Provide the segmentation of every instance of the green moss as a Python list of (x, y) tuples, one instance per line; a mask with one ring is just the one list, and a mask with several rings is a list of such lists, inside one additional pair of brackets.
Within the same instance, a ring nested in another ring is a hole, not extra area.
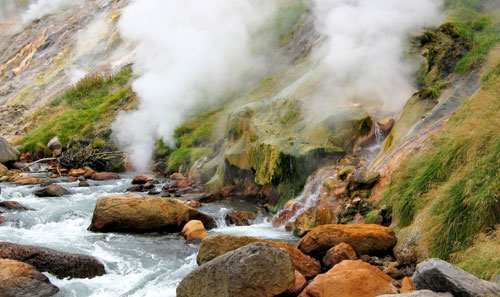
[(187, 168), (191, 163), (191, 157), (192, 149), (190, 148), (181, 148), (176, 150), (171, 153), (168, 159), (168, 163), (167, 170), (170, 172), (177, 172), (182, 167), (182, 171), (189, 169)]
[(255, 170), (255, 182), (260, 185), (271, 184), (277, 178), (278, 172), (281, 168), (281, 154), (280, 149), (276, 146), (268, 144), (261, 144), (251, 148), (250, 154), (250, 163)]
[[(126, 83), (131, 76), (131, 69), (125, 68), (115, 76), (106, 78), (92, 77), (88, 77), (83, 79), (75, 86), (49, 104), (46, 108), (44, 108), (35, 115), (36, 120), (41, 122), (37, 128), (27, 134), (20, 142), (22, 145), (21, 152), (38, 152), (43, 151), (47, 153), (45, 145), (52, 137), (58, 136), (64, 147), (70, 140), (76, 137), (88, 136), (98, 128), (97, 123), (101, 123), (105, 122), (109, 124), (112, 120), (112, 116), (115, 105), (122, 101), (127, 101), (134, 95), (130, 88)], [(59, 110), (55, 115), (51, 114), (53, 110)]]
[(370, 210), (365, 216), (365, 222), (368, 224), (373, 224), (377, 222), (378, 220), (379, 215), (379, 211), (377, 210)]
[(431, 256), (448, 260), (452, 253), (464, 250), (471, 246), (475, 236), (500, 223), (500, 151), (500, 136), (496, 128), (500, 125), (500, 100), (500, 77), (497, 70), (500, 64), (500, 59), (487, 73), (484, 79), (481, 92), (461, 107), (457, 114), (450, 119), (449, 123), (432, 141), (425, 150), (416, 153), (401, 164), (400, 168), (393, 176), (392, 183), (383, 196), (383, 202), (389, 205), (393, 212), (393, 216), (401, 228), (412, 224), (415, 216), (424, 206), (431, 205), (430, 211), (428, 236)]

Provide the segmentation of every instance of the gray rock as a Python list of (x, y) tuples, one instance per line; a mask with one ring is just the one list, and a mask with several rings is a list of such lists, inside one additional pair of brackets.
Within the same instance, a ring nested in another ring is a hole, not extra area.
[(425, 289), (437, 292), (450, 292), (456, 297), (487, 297), (500, 296), (500, 286), (496, 284), (482, 280), (449, 263), (439, 259), (428, 259), (417, 265), (416, 270), (413, 276), (413, 281), (417, 290), (423, 290)]
[(53, 151), (58, 152), (60, 152), (62, 149), (62, 144), (58, 138), (59, 137), (55, 136), (48, 142), (47, 147)]
[(70, 193), (69, 192), (69, 191), (59, 185), (53, 184), (41, 189), (34, 192), (35, 195), (39, 197), (60, 197)]
[(20, 156), (20, 152), (18, 151), (14, 148), (2, 137), (0, 137), (0, 163), (4, 163), (12, 161), (16, 161), (18, 160)]
[(10, 243), (0, 242), (0, 258), (15, 260), (23, 262), (32, 265), (39, 271), (44, 272), (48, 272), (60, 278), (72, 277), (75, 278), (91, 278), (105, 274), (105, 270), (104, 265), (95, 258), (87, 255), (71, 254), (45, 248), (21, 245)]
[(438, 293), (428, 290), (422, 290), (420, 291), (416, 291), (411, 293), (397, 294), (392, 294), (380, 295), (377, 297), (455, 297), (450, 293)]
[(292, 261), (287, 251), (270, 245), (266, 243), (254, 243), (229, 252), (210, 261), (202, 265), (193, 271), (184, 278), (177, 288), (177, 297), (204, 297), (208, 296), (231, 297), (275, 296), (294, 286), (295, 282), (295, 273)]

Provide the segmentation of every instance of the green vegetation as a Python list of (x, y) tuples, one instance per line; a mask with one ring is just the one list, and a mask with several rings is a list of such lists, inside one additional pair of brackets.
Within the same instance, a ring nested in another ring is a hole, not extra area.
[[(219, 108), (199, 115), (194, 119), (185, 123), (176, 129), (175, 132), (176, 143), (177, 149), (170, 153), (167, 162), (167, 172), (177, 172), (182, 166), (182, 171), (187, 172), (196, 160), (204, 156), (210, 156), (213, 152), (211, 141), (217, 120), (223, 112), (223, 108)], [(166, 148), (163, 144), (158, 147), (163, 148), (166, 153)]]
[(274, 40), (278, 40), (280, 46), (284, 46), (288, 45), (291, 40), (296, 28), (298, 28), (304, 20), (304, 16), (308, 13), (309, 9), (308, 5), (306, 4), (304, 0), (287, 0), (281, 2), (278, 11), (277, 17), (274, 19), (269, 31), (270, 31), (272, 35)]
[[(116, 109), (116, 105), (121, 102), (125, 102), (135, 97), (128, 83), (133, 71), (129, 68), (125, 68), (114, 76), (107, 77), (93, 76), (88, 76), (84, 78), (73, 87), (47, 105), (33, 116), (34, 123), (41, 122), (34, 130), (30, 132), (19, 142), (23, 144), (21, 151), (39, 152), (46, 151), (46, 144), (53, 136), (58, 136), (63, 145), (74, 138), (87, 136), (94, 132), (99, 128), (106, 128), (113, 120)], [(102, 139), (96, 139), (92, 145), (98, 147), (103, 145)]]
[(425, 207), (430, 207), (428, 222), (430, 227), (427, 232), (431, 256), (448, 260), (453, 253), (463, 251), (472, 246), (475, 236), (488, 231), (500, 222), (500, 151), (500, 135), (497, 128), (500, 124), (500, 99), (500, 60), (497, 55), (495, 64), (483, 75), (482, 89), (476, 96), (465, 103), (427, 147), (403, 162), (393, 177), (391, 187), (384, 193), (383, 202), (392, 208), (393, 216), (401, 228), (410, 225), (417, 213)]
[(473, 46), (469, 52), (458, 62), (455, 68), (456, 73), (461, 74), (466, 72), (481, 64), (485, 59), (493, 47), (500, 42), (500, 12), (479, 12), (480, 6), (478, 0), (446, 0), (446, 7), (453, 9), (448, 20), (455, 25), (459, 32), (460, 36), (470, 41)]

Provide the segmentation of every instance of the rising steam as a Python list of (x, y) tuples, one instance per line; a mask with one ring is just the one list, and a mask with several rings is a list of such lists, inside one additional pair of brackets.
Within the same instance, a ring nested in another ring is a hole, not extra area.
[(262, 63), (251, 51), (254, 32), (264, 23), (273, 10), (273, 1), (263, 0), (240, 0), (236, 1), (220, 0), (135, 0), (124, 10), (119, 24), (120, 32), (124, 38), (139, 42), (133, 71), (140, 76), (133, 84), (133, 88), (140, 98), (140, 104), (137, 110), (119, 116), (112, 127), (120, 146), (128, 153), (135, 169), (144, 171), (149, 166), (156, 139), (160, 138), (168, 144), (174, 145), (173, 137), (174, 129), (185, 120), (186, 114), (194, 108), (215, 100), (225, 92), (241, 85), (249, 71), (261, 69)]
[(38, 0), (30, 5), (27, 10), (23, 15), (23, 21), (26, 23), (35, 20), (64, 8), (78, 4), (84, 0)]
[(439, 24), (442, 20), (441, 9), (441, 0), (314, 0), (313, 11), (315, 15), (317, 29), (326, 39), (325, 43), (315, 54), (315, 59), (327, 67), (327, 74), (324, 83), (324, 90), (311, 106), (313, 110), (320, 110), (324, 113), (328, 106), (337, 104), (341, 102), (368, 102), (375, 103), (379, 109), (386, 113), (399, 111), (407, 100), (415, 90), (414, 80), (417, 64), (410, 61), (406, 56), (408, 51), (408, 37), (414, 32), (425, 27)]

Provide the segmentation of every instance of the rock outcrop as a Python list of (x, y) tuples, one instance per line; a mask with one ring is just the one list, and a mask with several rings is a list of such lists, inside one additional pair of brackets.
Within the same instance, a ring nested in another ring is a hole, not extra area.
[(295, 282), (295, 273), (291, 259), (287, 252), (281, 249), (277, 248), (265, 243), (254, 243), (232, 251), (200, 266), (185, 277), (177, 288), (177, 297), (201, 297), (214, 296), (237, 297), (270, 296), (275, 296), (284, 292), (294, 286)]
[(0, 137), (0, 163), (3, 163), (17, 161), (21, 155), (19, 151), (18, 151), (14, 148), (2, 137)]
[(216, 226), (214, 219), (194, 209), (189, 207), (184, 203), (175, 199), (164, 198), (148, 196), (142, 197), (136, 194), (102, 197), (98, 199), (95, 207), (91, 224), (88, 230), (98, 232), (131, 232), (135, 233), (156, 232), (177, 232), (181, 231), (185, 224), (191, 220), (198, 220), (202, 221), (205, 228), (210, 229)]
[(350, 225), (323, 225), (315, 228), (306, 234), (295, 246), (306, 254), (322, 257), (331, 248), (343, 242), (349, 244), (355, 250), (358, 255), (378, 253), (391, 251), (396, 243), (396, 237), (390, 228), (372, 224), (354, 224)]
[(258, 242), (264, 242), (283, 249), (287, 250), (293, 262), (295, 269), (306, 277), (312, 277), (321, 272), (321, 264), (316, 260), (304, 254), (299, 250), (293, 247), (290, 243), (284, 242), (272, 242), (252, 237), (244, 236), (238, 236), (222, 234), (206, 237), (201, 243), (197, 258), (198, 265), (201, 265), (215, 258), (246, 245)]
[(356, 261), (346, 260), (335, 266), (326, 273), (317, 276), (311, 281), (298, 297), (373, 297), (385, 294), (398, 294), (396, 287), (392, 283), (396, 282), (377, 268), (367, 263), (360, 261)]
[(60, 278), (64, 278), (68, 277), (75, 278), (91, 278), (105, 274), (105, 269), (103, 264), (95, 258), (90, 256), (77, 254), (71, 254), (40, 247), (28, 246), (2, 242), (0, 245), (0, 258), (10, 259), (20, 261), (34, 266), (39, 271), (44, 272), (48, 272)]
[(416, 270), (413, 276), (413, 281), (417, 290), (431, 290), (437, 292), (450, 292), (456, 297), (481, 297), (500, 296), (500, 286), (496, 284), (482, 280), (449, 263), (439, 259), (427, 259), (417, 265)]
[(28, 297), (47, 297), (52, 296), (60, 290), (50, 283), (49, 279), (44, 275), (35, 269), (35, 267), (25, 263), (8, 259), (0, 259), (0, 295), (4, 297), (17, 297), (21, 296)]

